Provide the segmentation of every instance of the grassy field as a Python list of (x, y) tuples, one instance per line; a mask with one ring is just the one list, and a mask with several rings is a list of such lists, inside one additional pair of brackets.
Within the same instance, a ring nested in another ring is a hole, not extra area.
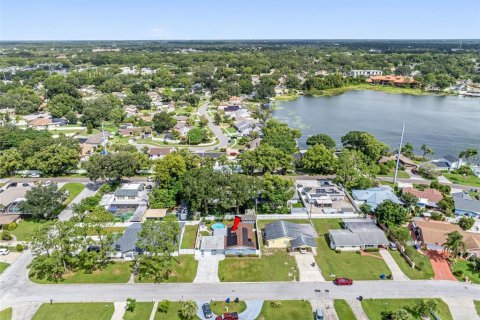
[(478, 314), (480, 317), (480, 301), (474, 301), (475, 307)]
[[(154, 320), (181, 320), (181, 319), (178, 314), (182, 304), (181, 302), (176, 302), (170, 301), (170, 305), (169, 309), (167, 313), (156, 312)], [(197, 315), (194, 319), (196, 320), (199, 319)]]
[(134, 312), (126, 311), (123, 317), (124, 320), (148, 320), (150, 317), (153, 307), (154, 303), (152, 302), (137, 302), (136, 305)]
[(416, 265), (423, 264), (422, 270), (418, 270), (414, 268), (411, 268), (399, 251), (394, 250), (390, 250), (390, 252), (396, 262), (400, 268), (409, 278), (413, 280), (426, 279), (430, 279), (434, 277), (434, 272), (431, 265), (430, 261), (428, 257), (421, 254), (417, 251), (412, 248), (412, 250), (409, 250), (409, 256), (412, 258)]
[(255, 282), (278, 281), (290, 281), (294, 278), (298, 280), (299, 279), (297, 267), (295, 259), (282, 249), (277, 250), (270, 250), (263, 254), (261, 258), (255, 257), (231, 257), (219, 262), (219, 275), (220, 281), (229, 282), (237, 281), (240, 282)]
[(339, 318), (339, 320), (356, 320), (356, 318), (351, 308), (345, 300), (341, 299), (335, 299), (334, 302), (334, 306), (337, 314)]
[(274, 99), (278, 101), (290, 101), (295, 100), (300, 96), (296, 95), (283, 95), (279, 96), (275, 96)]
[(442, 174), (449, 180), (454, 183), (462, 185), (472, 186), (476, 187), (480, 187), (480, 179), (479, 177), (471, 176), (463, 176), (459, 174), (446, 173)]
[(45, 223), (43, 222), (38, 222), (31, 220), (22, 220), (18, 225), (16, 229), (12, 231), (11, 230), (11, 234), (15, 235), (18, 241), (31, 241), (32, 239), (32, 234), (35, 228), (39, 227)]
[(104, 320), (110, 320), (114, 311), (114, 307), (113, 303), (55, 303), (52, 305), (43, 303), (35, 315), (34, 314), (33, 320), (62, 320), (66, 319), (71, 320), (85, 320), (89, 319)]
[[(126, 229), (126, 227), (105, 227), (104, 230), (105, 232), (111, 234), (109, 233), (123, 234)], [(87, 235), (96, 235), (95, 231), (89, 230), (87, 231)]]
[[(68, 273), (63, 276), (64, 281), (59, 282), (65, 284), (93, 283), (124, 283), (128, 282), (131, 274), (131, 270), (130, 263), (124, 262), (115, 262), (110, 264), (105, 268), (101, 270), (97, 270), (90, 274), (86, 274), (82, 271)], [(42, 279), (38, 279), (31, 277), (30, 280), (36, 283), (45, 284), (49, 284), (53, 282)]]
[[(480, 284), (480, 273), (474, 271), (474, 266), (473, 262), (468, 261), (464, 260), (459, 260), (454, 263), (452, 267), (452, 271), (459, 281), (465, 281), (465, 275), (471, 281), (476, 284)], [(460, 276), (455, 275), (458, 271), (462, 271), (462, 275)]]
[[(409, 179), (410, 177), (407, 172), (403, 170), (399, 170), (398, 173), (397, 177), (400, 178), (402, 178)], [(394, 177), (395, 170), (390, 170), (388, 174), (386, 175), (380, 175), (378, 176), (389, 177)]]
[(317, 255), (315, 258), (321, 270), (323, 275), (326, 280), (334, 280), (330, 275), (331, 273), (337, 277), (348, 277), (357, 280), (373, 280), (380, 279), (380, 274), (391, 274), (391, 272), (386, 264), (381, 257), (363, 256), (354, 252), (344, 252), (338, 253), (329, 248), (328, 239), (328, 229), (341, 229), (340, 220), (336, 219), (314, 219), (312, 221), (319, 236), (317, 240)]
[(0, 312), (0, 320), (11, 320), (12, 316), (12, 308), (8, 308), (1, 311)]
[(67, 183), (59, 189), (63, 191), (68, 191), (68, 195), (64, 202), (63, 203), (64, 205), (68, 205), (85, 187), (82, 183), (77, 183), (71, 182), (73, 183)]
[(247, 307), (245, 302), (241, 301), (238, 303), (233, 302), (227, 303), (223, 301), (215, 301), (211, 303), (210, 302), (211, 309), (214, 314), (219, 315), (223, 314), (223, 313), (227, 312), (225, 308), (226, 307), (228, 308), (228, 312), (235, 312), (240, 313), (246, 310)]
[(198, 225), (186, 225), (182, 240), (181, 247), (181, 249), (193, 249), (195, 248), (195, 244), (198, 227)]
[(313, 314), (310, 303), (306, 301), (291, 300), (293, 301), (286, 300), (288, 301), (281, 301), (281, 306), (276, 308), (271, 305), (271, 301), (265, 301), (262, 308), (261, 312), (257, 319), (258, 320), (266, 320), (277, 319), (288, 320), (313, 319)]
[[(370, 320), (383, 320), (382, 312), (393, 312), (399, 309), (406, 309), (411, 315), (413, 319), (421, 319), (420, 315), (416, 314), (412, 309), (413, 309), (416, 303), (417, 299), (366, 299), (362, 301), (362, 306), (369, 319)], [(445, 302), (440, 299), (434, 299), (439, 305), (439, 309), (437, 313), (442, 320), (453, 320), (450, 312), (448, 307)]]
[(4, 272), (6, 270), (9, 265), (9, 264), (4, 262), (0, 262), (0, 274)]
[(430, 95), (432, 94), (419, 89), (405, 88), (390, 86), (371, 85), (371, 84), (366, 83), (364, 84), (360, 84), (348, 86), (340, 88), (327, 89), (322, 91), (322, 96), (330, 96), (342, 94), (349, 91), (366, 90), (379, 91), (392, 94), (399, 94), (422, 95)]
[[(174, 258), (180, 262), (178, 264), (175, 260), (174, 263), (173, 271), (168, 279), (162, 282), (170, 283), (183, 282), (191, 282), (195, 279), (197, 269), (198, 261), (194, 259), (194, 255), (182, 255)], [(137, 275), (135, 278), (135, 282), (142, 283), (151, 283), (154, 281), (150, 279), (139, 279)]]

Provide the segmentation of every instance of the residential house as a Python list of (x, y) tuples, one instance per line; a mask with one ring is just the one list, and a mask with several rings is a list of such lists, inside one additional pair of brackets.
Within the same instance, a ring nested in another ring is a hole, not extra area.
[(46, 129), (49, 127), (53, 126), (52, 119), (50, 118), (38, 118), (28, 122), (28, 126), (29, 128), (33, 128), (38, 130), (42, 129)]
[(309, 224), (298, 224), (282, 220), (266, 224), (264, 234), (265, 241), (268, 248), (288, 248), (292, 250), (299, 249), (312, 249), (317, 247), (316, 240), (315, 241), (316, 234), (311, 225)]
[(258, 247), (253, 227), (255, 225), (241, 222), (238, 226), (237, 230), (233, 231), (233, 226), (228, 226), (226, 234), (224, 238), (224, 242), (225, 252), (226, 255), (254, 255), (258, 249)]
[(423, 220), (415, 220), (410, 223), (410, 228), (414, 233), (416, 241), (430, 250), (443, 250), (445, 246), (443, 246), (447, 239), (448, 233), (456, 231), (462, 234), (464, 242), (466, 246), (466, 251), (469, 256), (474, 255), (480, 257), (480, 233), (470, 232), (462, 230), (457, 224), (453, 224), (441, 221)]
[(134, 105), (129, 105), (124, 107), (124, 111), (126, 112), (127, 116), (131, 116), (137, 114), (138, 112), (138, 108)]
[(330, 248), (334, 250), (347, 251), (351, 251), (362, 250), (368, 248), (387, 248), (389, 243), (389, 242), (382, 230), (376, 226), (375, 222), (371, 219), (343, 219), (343, 229), (337, 229), (329, 230)]
[(100, 133), (86, 137), (88, 138), (82, 143), (89, 144), (95, 147), (101, 145), (103, 145), (104, 141), (103, 133), (100, 132)]
[(230, 97), (228, 102), (231, 104), (236, 105), (240, 105), (242, 102), (242, 98), (241, 98), (237, 96), (234, 96)]
[(352, 190), (352, 196), (358, 205), (365, 204), (369, 205), (372, 212), (376, 209), (378, 205), (379, 205), (385, 201), (389, 200), (395, 203), (399, 204), (403, 204), (393, 192), (393, 190), (388, 186), (382, 186), (378, 187), (362, 190)]
[(81, 143), (83, 144), (80, 144), (80, 160), (82, 161), (86, 161), (93, 152), (93, 145), (85, 143)]
[(262, 140), (261, 138), (256, 138), (247, 143), (246, 146), (248, 150), (254, 150), (259, 147)]
[(434, 189), (428, 188), (423, 190), (419, 190), (414, 188), (404, 188), (402, 191), (403, 194), (410, 194), (416, 196), (418, 199), (417, 205), (421, 207), (427, 207), (434, 208), (438, 207), (438, 203), (443, 199), (441, 192), (436, 189)]
[[(400, 164), (406, 168), (408, 168), (413, 169), (417, 167), (417, 164), (412, 160), (403, 155), (400, 155), (399, 162)], [(388, 156), (383, 156), (379, 161), (380, 165), (381, 164), (391, 161), (395, 161), (395, 163), (397, 159), (397, 155), (392, 155)]]
[(131, 222), (140, 222), (144, 214), (148, 207), (148, 197), (143, 183), (128, 183), (124, 184), (112, 194), (107, 194), (103, 196), (100, 202), (100, 205), (105, 207), (107, 210), (115, 215), (123, 217), (123, 218), (128, 217)]
[(236, 120), (234, 124), (234, 128), (238, 131), (240, 135), (244, 136), (249, 134), (252, 132), (253, 128), (253, 124), (249, 121), (243, 118), (240, 118)]
[(334, 201), (345, 201), (345, 192), (337, 186), (333, 184), (331, 180), (326, 180), (320, 179), (315, 182), (318, 186), (305, 186), (302, 184), (297, 184), (297, 190), (301, 197), (305, 205), (311, 204), (317, 207), (332, 207)]
[(120, 189), (118, 189), (114, 192), (114, 196), (115, 200), (140, 200), (143, 198), (144, 184), (142, 183), (127, 183), (122, 185)]
[(461, 195), (457, 194), (452, 194), (455, 206), (455, 210), (454, 213), (459, 216), (468, 216), (476, 218), (480, 218), (480, 200), (476, 200), (471, 198), (468, 194), (464, 195)]
[(378, 76), (371, 76), (371, 77), (367, 79), (367, 82), (372, 84), (387, 85), (391, 85), (401, 87), (413, 87), (416, 85), (416, 81), (412, 78), (408, 77), (391, 75), (388, 75), (384, 76), (380, 75)]
[(430, 161), (430, 163), (431, 163), (436, 166), (438, 170), (445, 170), (449, 171), (454, 170), (459, 168), (464, 164), (462, 159), (452, 155), (446, 155), (441, 158)]
[(159, 159), (164, 157), (174, 151), (176, 149), (170, 148), (163, 148), (157, 147), (153, 147), (148, 150), (148, 154), (151, 159)]
[(134, 260), (136, 256), (142, 253), (142, 249), (138, 248), (136, 244), (138, 240), (138, 235), (141, 230), (142, 224), (140, 223), (133, 223), (129, 226), (128, 226), (122, 235), (119, 239), (115, 241), (114, 246), (116, 252), (115, 254), (115, 258), (122, 258), (126, 260)]
[(177, 121), (176, 125), (173, 128), (173, 130), (178, 131), (182, 137), (188, 136), (187, 135), (191, 128), (187, 126), (186, 121)]

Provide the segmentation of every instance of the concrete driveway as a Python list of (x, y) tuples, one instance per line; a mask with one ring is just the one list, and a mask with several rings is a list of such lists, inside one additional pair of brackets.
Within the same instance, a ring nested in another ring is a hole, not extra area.
[(332, 320), (339, 320), (339, 318), (336, 312), (334, 305), (334, 301), (331, 299), (317, 299), (315, 300), (310, 300), (310, 303), (312, 307), (312, 312), (316, 312), (317, 308), (322, 308), (324, 316), (325, 319)]
[(325, 281), (318, 266), (315, 261), (314, 257), (312, 253), (309, 252), (304, 254), (298, 253), (293, 253), (299, 270), (300, 277), (299, 281), (304, 282), (312, 282)]
[(218, 271), (218, 265), (219, 261), (224, 259), (226, 257), (223, 255), (215, 255), (205, 254), (204, 256), (200, 255), (195, 255), (195, 258), (198, 262), (197, 273), (195, 278), (193, 282), (202, 283), (214, 283), (219, 282)]
[(397, 280), (404, 281), (409, 280), (409, 279), (403, 272), (399, 267), (398, 265), (388, 250), (381, 249), (379, 252), (390, 270), (392, 274), (393, 280)]
[(0, 262), (3, 262), (11, 264), (23, 253), (19, 252), (11, 252), (7, 255), (0, 255)]
[[(249, 320), (256, 319), (260, 313), (263, 305), (264, 300), (247, 300), (243, 302), (245, 302), (247, 309), (243, 312), (239, 314), (239, 320)], [(197, 312), (197, 316), (202, 320), (209, 320), (214, 319), (219, 315), (214, 314), (213, 318), (208, 319), (204, 317), (202, 309), (202, 305), (205, 303), (210, 303), (210, 301), (197, 301), (198, 310)]]
[(80, 201), (84, 199), (85, 198), (93, 196), (98, 191), (99, 185), (91, 183), (87, 183), (85, 187), (72, 201), (67, 208), (62, 211), (59, 216), (59, 220), (63, 221), (67, 221), (70, 220), (73, 215), (72, 205), (80, 203)]
[(463, 320), (480, 319), (480, 316), (477, 314), (473, 300), (465, 299), (449, 298), (445, 298), (447, 299), (443, 299), (447, 304), (453, 317), (453, 319), (458, 320)]

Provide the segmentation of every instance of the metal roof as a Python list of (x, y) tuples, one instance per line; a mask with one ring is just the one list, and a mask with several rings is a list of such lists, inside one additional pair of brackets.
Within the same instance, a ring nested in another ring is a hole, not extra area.
[(267, 240), (271, 240), (280, 238), (285, 237), (289, 238), (294, 239), (298, 237), (303, 234), (308, 237), (315, 238), (315, 233), (311, 225), (307, 224), (297, 224), (281, 220), (271, 223), (265, 225), (265, 235)]

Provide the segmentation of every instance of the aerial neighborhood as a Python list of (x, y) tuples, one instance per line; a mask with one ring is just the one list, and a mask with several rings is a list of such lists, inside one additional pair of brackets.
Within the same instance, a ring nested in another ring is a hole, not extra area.
[[(435, 133), (429, 127), (412, 129), (396, 118), (398, 128), (375, 129), (374, 123), (345, 123), (330, 106), (314, 125), (303, 125), (318, 116), (304, 105), (316, 101), (326, 104), (353, 95), (358, 102), (367, 95), (388, 99), (444, 99), (472, 103), (480, 93), (479, 43), (465, 44), (465, 51), (454, 51), (456, 44), (432, 42), (427, 44), (395, 42), (395, 55), (390, 51), (393, 44), (344, 42), (311, 43), (243, 42), (97, 42), (92, 43), (1, 43), (0, 54), (0, 319), (70, 319), (66, 314), (81, 313), (71, 319), (451, 319), (466, 311), (466, 320), (480, 308), (480, 132), (472, 126), (456, 135), (462, 140), (455, 144), (455, 135)], [(70, 297), (67, 284), (84, 284)], [(327, 123), (343, 123), (348, 130), (330, 129)], [(357, 113), (370, 117), (375, 111)]]

